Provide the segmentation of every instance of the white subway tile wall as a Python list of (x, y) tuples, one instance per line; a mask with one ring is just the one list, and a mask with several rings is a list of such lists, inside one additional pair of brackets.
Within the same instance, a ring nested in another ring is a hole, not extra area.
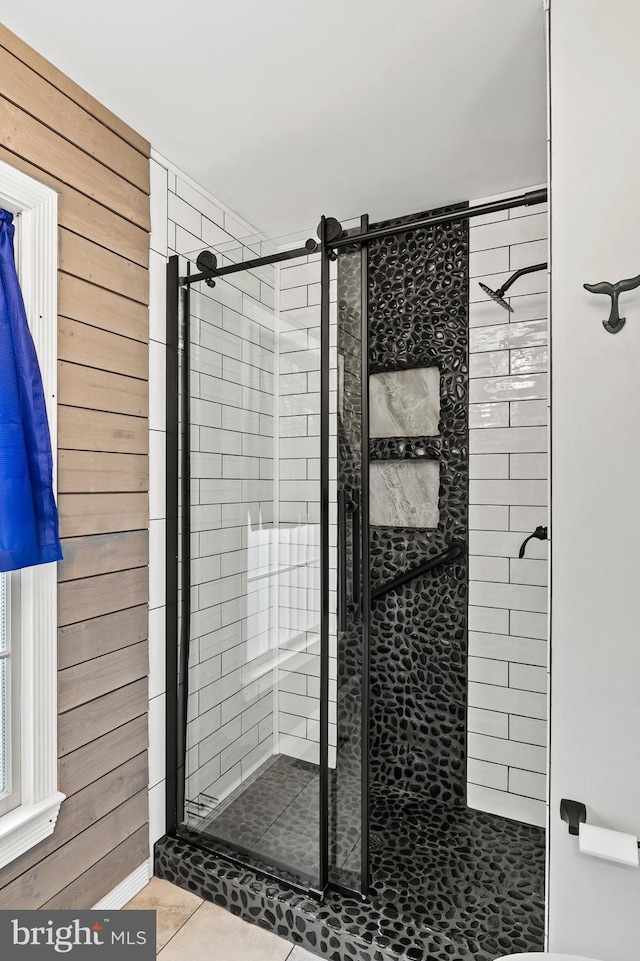
[[(191, 295), (191, 493), (192, 601), (186, 797), (195, 802), (205, 794), (222, 800), (275, 752), (318, 761), (319, 733), (319, 534), (320, 468), (319, 257), (313, 256), (284, 268), (266, 267), (219, 280), (213, 289), (201, 284)], [(191, 259), (206, 246), (233, 262), (271, 251), (276, 248), (156, 154), (152, 160), (151, 387), (153, 402), (151, 449), (152, 522), (157, 534), (150, 569), (154, 613), (150, 641), (160, 649), (164, 638), (164, 503), (165, 258), (175, 252)], [(158, 701), (157, 724), (151, 734), (154, 763), (152, 842), (163, 833), (163, 777), (160, 708), (164, 694), (164, 657), (152, 658), (151, 693)], [(332, 637), (330, 740), (335, 747), (335, 633)], [(335, 361), (332, 357), (332, 409), (335, 415)], [(335, 515), (330, 558), (335, 571)], [(333, 449), (331, 471), (334, 486), (336, 471)], [(332, 597), (335, 605), (335, 577), (332, 573)]]
[[(276, 469), (278, 474), (277, 505), (280, 568), (278, 609), (279, 671), (278, 722), (280, 752), (315, 763), (319, 763), (320, 577), (319, 505), (320, 501), (320, 257), (313, 253), (302, 261), (281, 264), (277, 270), (276, 295), (279, 323), (278, 353), (279, 375), (276, 379), (278, 452)], [(330, 457), (330, 502), (336, 499), (336, 373), (335, 346), (330, 351), (331, 406)], [(336, 740), (335, 711), (336, 689), (335, 624), (330, 629), (329, 740), (330, 764), (334, 763)], [(330, 526), (330, 610), (336, 610), (336, 526)], [(332, 279), (330, 287), (330, 322), (333, 333), (336, 323), (336, 282)], [(300, 246), (306, 238), (305, 234), (295, 246)]]
[[(268, 639), (273, 617), (273, 493), (274, 355), (273, 290), (275, 271), (257, 277), (249, 275), (194, 292), (192, 296), (192, 586), (192, 638), (190, 677), (187, 798), (196, 798), (202, 791), (224, 794), (273, 752), (275, 673)], [(166, 512), (164, 492), (165, 398), (165, 275), (167, 255), (193, 253), (207, 246), (224, 244), (230, 258), (240, 250), (237, 240), (252, 231), (156, 154), (151, 161), (152, 199), (150, 290), (150, 450), (151, 524), (154, 549), (150, 551), (150, 627), (151, 667), (150, 690), (152, 701), (150, 739), (152, 813), (151, 842), (164, 833), (163, 806), (159, 801), (163, 788), (164, 771), (161, 732), (164, 728), (164, 656), (153, 655), (164, 647), (164, 527)]]
[(545, 825), (548, 655), (547, 636), (547, 544), (530, 540), (524, 560), (517, 557), (525, 535), (547, 522), (547, 381), (547, 271), (534, 272), (516, 281), (507, 299), (515, 312), (507, 313), (480, 289), (480, 280), (495, 290), (518, 268), (547, 261), (547, 213), (542, 207), (509, 211), (470, 221), (470, 448), (468, 800), (472, 807), (538, 825)]
[[(191, 637), (187, 739), (187, 770), (186, 797), (191, 803), (216, 798), (221, 802), (273, 754), (277, 736), (274, 711), (277, 697), (277, 654), (273, 642), (277, 629), (275, 604), (278, 588), (278, 549), (274, 523), (274, 433), (276, 342), (273, 296), (276, 274), (273, 267), (258, 275), (248, 271), (217, 280), (214, 289), (202, 284), (191, 289), (191, 502), (196, 521), (191, 538)], [(253, 251), (226, 230), (226, 215), (209, 202), (205, 212), (193, 206), (198, 194), (180, 187), (179, 176), (175, 188), (189, 199), (169, 192), (169, 216), (177, 222), (176, 242), (192, 261), (203, 246), (213, 246), (221, 264), (251, 258)], [(199, 239), (195, 245), (179, 232), (182, 226)], [(202, 513), (212, 506), (216, 512), (207, 516)]]
[[(319, 262), (313, 255), (305, 262), (238, 276), (194, 297), (192, 444), (193, 637), (187, 797), (207, 792), (222, 797), (275, 751), (317, 761), (319, 693)], [(546, 260), (547, 212), (516, 210), (471, 222), (470, 295), (470, 484), (469, 731), (468, 804), (535, 824), (544, 824), (547, 701), (546, 544), (531, 540), (524, 560), (517, 559), (522, 538), (547, 520), (546, 483), (547, 421), (547, 278), (544, 272), (527, 276), (514, 286), (509, 315), (479, 290), (478, 279), (497, 287), (518, 267)], [(206, 246), (225, 245), (228, 254), (251, 229), (155, 155), (152, 167), (152, 220), (150, 274), (150, 512), (156, 546), (150, 553), (150, 694), (151, 842), (163, 833), (164, 625), (164, 447), (165, 257), (172, 253), (190, 254)], [(331, 618), (330, 740), (335, 747), (336, 624)], [(335, 280), (332, 284), (331, 411), (336, 412)], [(335, 609), (335, 509), (331, 516), (331, 609)], [(331, 499), (335, 499), (336, 461), (334, 423), (331, 444)]]

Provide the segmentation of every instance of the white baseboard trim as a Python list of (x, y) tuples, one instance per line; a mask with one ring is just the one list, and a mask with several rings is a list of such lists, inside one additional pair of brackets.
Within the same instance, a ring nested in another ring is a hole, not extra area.
[(153, 874), (153, 858), (149, 858), (122, 881), (116, 887), (93, 906), (93, 910), (115, 910), (121, 908), (146, 886)]

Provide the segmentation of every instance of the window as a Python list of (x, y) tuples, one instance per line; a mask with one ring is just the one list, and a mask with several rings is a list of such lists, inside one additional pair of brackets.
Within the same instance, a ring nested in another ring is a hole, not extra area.
[(10, 575), (2, 574), (0, 578), (0, 804), (11, 788), (10, 764), (11, 752), (10, 746), (11, 730), (11, 720), (8, 712), (10, 701), (10, 654), (10, 621), (8, 592), (10, 588)]
[(20, 769), (20, 682), (19, 663), (20, 645), (14, 641), (20, 637), (20, 572), (0, 573), (0, 816), (20, 805), (21, 800)]
[[(0, 660), (0, 869), (52, 833), (64, 795), (57, 790), (57, 565), (47, 564), (2, 576)], [(17, 253), (20, 280), (30, 326), (40, 363), (54, 448), (57, 431), (56, 400), (57, 368), (57, 193), (0, 161), (0, 205), (19, 216), (20, 243)], [(54, 455), (54, 493), (56, 487)]]

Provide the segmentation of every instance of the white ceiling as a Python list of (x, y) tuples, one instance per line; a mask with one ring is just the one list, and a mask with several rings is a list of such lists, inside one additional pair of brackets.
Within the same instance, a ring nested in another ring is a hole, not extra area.
[(438, 204), (486, 196), (546, 180), (545, 60), (543, 0), (203, 0), (109, 0), (101, 4), (81, 0), (0, 0), (0, 15), (4, 23), (151, 141), (152, 146), (255, 226), (264, 229), (318, 219), (322, 213), (344, 219), (367, 212), (375, 219), (427, 209)]

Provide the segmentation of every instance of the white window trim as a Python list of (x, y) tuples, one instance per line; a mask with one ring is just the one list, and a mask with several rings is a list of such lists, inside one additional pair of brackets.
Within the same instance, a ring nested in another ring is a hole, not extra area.
[[(61, 804), (65, 797), (57, 787), (57, 564), (50, 563), (24, 569), (21, 576), (20, 686), (21, 722), (21, 804), (0, 818), (0, 869), (53, 833)], [(57, 428), (57, 193), (0, 160), (0, 198), (13, 212), (21, 215), (20, 230), (19, 274), (30, 328), (37, 350), (42, 376), (53, 449), (53, 489), (57, 492), (56, 448)]]

